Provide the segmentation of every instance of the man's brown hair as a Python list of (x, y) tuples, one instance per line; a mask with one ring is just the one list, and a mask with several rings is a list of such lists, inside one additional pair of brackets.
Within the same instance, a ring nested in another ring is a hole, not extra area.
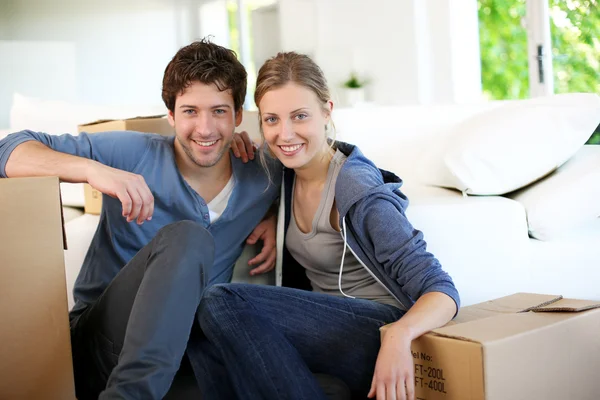
[(176, 97), (181, 94), (194, 82), (200, 82), (204, 84), (215, 84), (220, 91), (231, 90), (236, 113), (242, 109), (247, 90), (247, 73), (244, 67), (239, 61), (234, 51), (210, 42), (208, 38), (194, 42), (180, 49), (166, 67), (163, 79), (162, 92), (162, 98), (169, 111), (174, 112)]

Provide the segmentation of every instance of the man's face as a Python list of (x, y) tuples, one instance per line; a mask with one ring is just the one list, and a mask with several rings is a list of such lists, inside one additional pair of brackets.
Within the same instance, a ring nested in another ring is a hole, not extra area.
[(217, 164), (230, 148), (235, 128), (241, 123), (242, 117), (241, 109), (236, 114), (233, 98), (230, 90), (220, 91), (215, 84), (205, 84), (198, 82), (194, 82), (180, 95), (176, 99), (174, 111), (169, 111), (169, 121), (175, 129), (176, 138), (182, 149), (190, 160), (199, 167), (211, 167)]

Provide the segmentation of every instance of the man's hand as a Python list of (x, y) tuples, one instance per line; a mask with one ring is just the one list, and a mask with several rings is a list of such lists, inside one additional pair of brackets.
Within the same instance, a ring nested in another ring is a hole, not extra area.
[(251, 244), (255, 244), (258, 240), (262, 240), (263, 244), (263, 247), (260, 253), (255, 257), (249, 260), (248, 264), (251, 266), (261, 263), (263, 263), (250, 271), (250, 275), (255, 275), (265, 273), (272, 270), (274, 268), (276, 259), (276, 216), (272, 215), (259, 223), (247, 240), (246, 243)]
[(409, 335), (404, 332), (400, 327), (392, 325), (384, 331), (380, 351), (379, 351), (371, 388), (367, 398), (373, 398), (376, 396), (376, 400), (415, 400), (414, 365), (410, 346), (411, 342)]
[(246, 163), (250, 160), (254, 160), (256, 146), (254, 145), (246, 131), (242, 131), (241, 133), (234, 133), (232, 142), (231, 149), (233, 153), (236, 158), (241, 158), (242, 162)]
[(87, 180), (90, 185), (101, 192), (121, 201), (122, 207), (122, 215), (130, 222), (135, 220), (140, 225), (147, 221), (151, 220), (154, 209), (154, 198), (150, 190), (143, 177), (139, 175), (109, 167), (93, 161), (88, 168), (87, 175)]

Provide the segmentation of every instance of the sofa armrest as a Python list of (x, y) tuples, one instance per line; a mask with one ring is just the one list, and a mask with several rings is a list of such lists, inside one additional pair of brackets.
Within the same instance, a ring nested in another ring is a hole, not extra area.
[(525, 290), (525, 275), (528, 270), (527, 247), (529, 239), (525, 211), (519, 203), (499, 196), (472, 197), (464, 197), (459, 193), (448, 191), (435, 196), (436, 190), (431, 190), (427, 194), (415, 195), (414, 191), (407, 211), (407, 215), (413, 226), (423, 232), (429, 249), (440, 261), (444, 270), (451, 275), (461, 296), (461, 302), (464, 306)]

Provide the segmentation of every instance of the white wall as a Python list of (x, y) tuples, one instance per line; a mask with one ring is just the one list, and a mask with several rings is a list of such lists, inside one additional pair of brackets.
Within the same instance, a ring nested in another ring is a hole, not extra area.
[(251, 12), (251, 34), (253, 38), (253, 61), (257, 71), (267, 59), (273, 56), (282, 49), (279, 18), (279, 9), (278, 5), (271, 5), (257, 9)]
[[(14, 4), (14, 16), (8, 23), (9, 39), (20, 41), (65, 41), (74, 43), (76, 51), (77, 96), (79, 101), (112, 104), (155, 103), (160, 102), (161, 77), (165, 67), (177, 48), (174, 10), (172, 6), (156, 1), (93, 1), (55, 0), (44, 2), (36, 0), (20, 0)], [(38, 67), (43, 70), (43, 64)]]
[(9, 129), (9, 112), (13, 98), (13, 93), (17, 92), (25, 95), (73, 102), (77, 99), (76, 64), (76, 54), (75, 45), (71, 42), (50, 42), (4, 41), (0, 41), (0, 129)]
[[(417, 63), (408, 61), (416, 57), (414, 7), (412, 2), (403, 2), (396, 0), (370, 0), (368, 4), (354, 0), (332, 0), (327, 2), (317, 2), (318, 12), (318, 50), (314, 57), (328, 75), (331, 86), (337, 87), (347, 79), (353, 70), (372, 81), (368, 88), (370, 97), (384, 104), (400, 103), (404, 104), (413, 102), (418, 96), (418, 86), (415, 79), (418, 74)], [(375, 16), (374, 10), (379, 10)]]
[(297, 51), (313, 57), (318, 44), (319, 35), (318, 28), (318, 18), (322, 15), (317, 10), (319, 0), (279, 0), (279, 24), (281, 31), (280, 38), (282, 50), (287, 51)]
[(200, 24), (200, 36), (203, 37), (210, 35), (211, 36), (211, 41), (225, 47), (230, 47), (229, 27), (229, 23), (226, 0), (203, 0), (198, 8), (197, 15), (199, 12)]
[[(312, 55), (324, 70), (334, 91), (354, 70), (372, 80), (368, 90), (369, 99), (382, 104), (469, 102), (479, 97), (480, 82), (476, 0), (286, 0), (278, 0), (278, 26), (272, 20), (273, 30), (280, 30), (278, 50), (295, 50)], [(178, 48), (194, 39), (209, 33), (215, 34), (215, 42), (228, 45), (224, 0), (0, 0), (0, 5), (10, 17), (8, 21), (4, 18), (0, 32), (6, 40), (25, 41), (71, 42), (75, 49), (75, 62), (64, 60), (65, 70), (74, 71), (76, 78), (76, 100), (80, 102), (107, 104), (159, 104), (162, 75), (165, 67)], [(50, 77), (42, 62), (27, 70), (33, 81)], [(46, 96), (47, 92), (30, 85), (30, 96)], [(7, 91), (6, 76), (0, 76), (0, 91)], [(25, 82), (27, 77), (21, 72), (20, 81)], [(0, 103), (0, 115), (7, 112)]]
[(481, 66), (478, 29), (477, 0), (422, 0), (418, 3), (417, 18), (417, 39), (420, 61), (420, 69), (419, 82), (421, 86), (420, 95), (421, 102), (428, 103), (467, 103), (481, 100)]
[(325, 72), (333, 90), (337, 91), (341, 83), (348, 78), (352, 70), (370, 79), (372, 83), (367, 87), (369, 99), (380, 104), (402, 104), (468, 102), (478, 101), (481, 93), (479, 47), (476, 0), (326, 0), (280, 0), (280, 20), (282, 49), (295, 50), (312, 55)]
[(8, 1), (6, 0), (0, 0), (0, 40), (4, 39), (6, 35), (8, 19)]

